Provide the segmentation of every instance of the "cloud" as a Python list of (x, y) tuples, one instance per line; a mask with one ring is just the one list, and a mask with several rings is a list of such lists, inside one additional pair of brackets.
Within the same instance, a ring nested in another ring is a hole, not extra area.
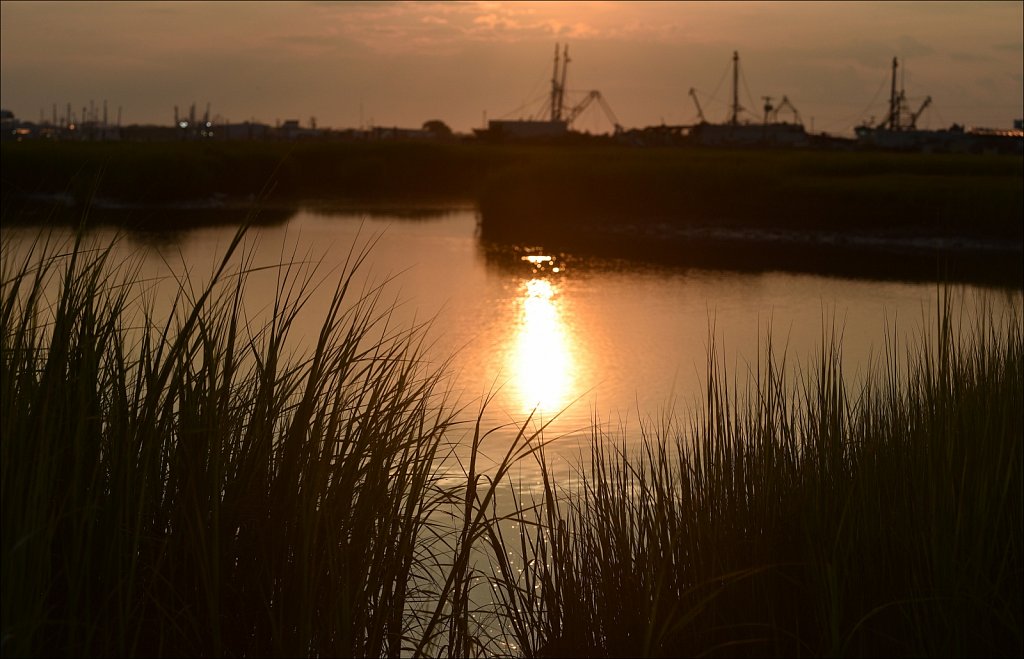
[[(662, 20), (633, 20), (624, 28), (622, 18), (623, 2), (586, 2), (568, 3), (546, 2), (422, 2), (410, 3), (376, 2), (342, 3), (314, 2), (310, 4), (321, 14), (321, 21), (334, 22), (350, 38), (379, 53), (402, 53), (418, 51), (433, 55), (436, 49), (447, 52), (470, 43), (514, 43), (552, 39), (570, 39), (633, 38), (645, 32), (653, 36), (679, 31), (673, 22)], [(659, 5), (646, 6), (639, 3), (644, 14), (665, 13)], [(631, 11), (636, 14), (635, 3), (630, 3)]]

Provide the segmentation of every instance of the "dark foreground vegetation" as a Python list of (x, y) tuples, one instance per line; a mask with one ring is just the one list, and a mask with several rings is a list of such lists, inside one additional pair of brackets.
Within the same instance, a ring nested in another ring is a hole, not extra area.
[[(355, 252), (309, 353), (293, 356), (286, 345), (290, 324), (305, 300), (309, 271), (283, 264), (275, 313), (262, 324), (242, 307), (247, 255), (228, 253), (211, 283), (182, 281), (173, 314), (156, 316), (139, 275), (104, 248), (41, 244), (32, 258), (16, 262), (5, 242), (0, 297), (0, 466), (2, 502), (2, 651), (5, 656), (108, 655), (472, 656), (643, 655), (1020, 655), (1022, 648), (1022, 414), (1024, 360), (1020, 308), (1007, 319), (983, 315), (959, 333), (954, 305), (947, 300), (931, 337), (910, 348), (890, 346), (861, 385), (850, 385), (840, 367), (841, 341), (832, 336), (815, 365), (797, 371), (767, 341), (767, 357), (747, 380), (724, 372), (713, 347), (709, 350), (707, 404), (691, 416), (646, 426), (636, 452), (595, 427), (590, 465), (574, 483), (555, 482), (543, 453), (544, 432), (498, 435), (456, 424), (443, 373), (422, 360), (423, 329), (389, 327), (378, 289), (357, 288), (354, 277), (363, 253)], [(537, 459), (544, 467), (543, 488), (534, 500), (507, 485), (514, 462)], [(461, 479), (445, 480), (438, 465), (454, 451), (465, 457)], [(483, 474), (477, 457), (487, 451), (505, 458)]]
[(966, 280), (1020, 286), (1024, 258), (1024, 163), (1020, 157), (860, 152), (729, 150), (689, 148), (640, 149), (599, 143), (564, 145), (502, 145), (479, 143), (325, 143), (230, 142), (217, 143), (5, 143), (2, 148), (4, 221), (51, 222), (56, 199), (71, 207), (65, 219), (76, 224), (82, 208), (93, 207), (95, 220), (109, 220), (133, 229), (180, 229), (184, 213), (159, 210), (200, 202), (210, 207), (189, 212), (190, 222), (221, 222), (233, 212), (248, 213), (256, 199), (265, 223), (310, 200), (367, 203), (473, 203), (479, 207), (483, 239), (503, 243), (543, 245), (545, 249), (649, 260), (688, 266), (754, 270), (793, 270), (853, 276)]

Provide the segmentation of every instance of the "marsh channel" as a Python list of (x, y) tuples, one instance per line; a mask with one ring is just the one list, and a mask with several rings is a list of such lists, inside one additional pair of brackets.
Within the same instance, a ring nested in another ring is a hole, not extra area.
[[(777, 358), (783, 356), (792, 372), (812, 368), (826, 342), (841, 341), (844, 375), (853, 382), (890, 354), (902, 354), (907, 343), (924, 340), (934, 329), (938, 302), (948, 292), (965, 327), (981, 313), (1004, 314), (1021, 306), (1021, 287), (996, 287), (952, 282), (855, 279), (804, 273), (703, 269), (546, 251), (543, 245), (490, 244), (480, 236), (478, 212), (472, 205), (419, 208), (339, 209), (312, 205), (251, 228), (244, 245), (254, 271), (246, 291), (247, 312), (254, 317), (272, 310), (279, 268), (258, 269), (290, 261), (315, 270), (312, 281), (319, 283), (293, 329), (296, 354), (310, 349), (350, 250), (373, 244), (357, 279), (367, 290), (384, 283), (379, 305), (390, 311), (389, 328), (407, 327), (426, 321), (427, 358), (438, 367), (449, 360), (451, 401), (460, 407), (467, 437), (486, 395), (494, 394), (483, 413), (484, 428), (504, 427), (483, 451), (498, 460), (503, 452), (502, 441), (526, 423), (533, 429), (548, 423), (543, 432), (568, 473), (584, 460), (597, 429), (628, 443), (647, 425), (683, 420), (702, 405), (710, 357), (717, 359), (740, 388), (761, 369), (769, 335)], [(163, 291), (155, 297), (170, 302), (182, 274), (194, 282), (207, 280), (239, 226), (227, 223), (175, 231), (128, 232), (108, 226), (91, 229), (88, 239), (101, 246), (117, 237), (117, 254), (137, 262), (148, 281)], [(6, 226), (3, 231), (18, 253), (45, 229), (33, 225)], [(520, 463), (514, 477), (529, 488), (536, 475), (536, 464)], [(57, 229), (57, 234), (70, 239), (71, 229)]]

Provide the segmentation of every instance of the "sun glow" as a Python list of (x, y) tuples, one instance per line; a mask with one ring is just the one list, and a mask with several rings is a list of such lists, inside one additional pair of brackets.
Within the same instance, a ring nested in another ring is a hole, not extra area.
[(570, 338), (558, 297), (557, 285), (546, 279), (534, 278), (523, 283), (523, 296), (516, 302), (519, 306), (514, 349), (511, 355), (511, 363), (522, 412), (529, 414), (535, 410), (546, 417), (561, 411), (570, 401), (575, 379), (574, 375), (575, 367)]

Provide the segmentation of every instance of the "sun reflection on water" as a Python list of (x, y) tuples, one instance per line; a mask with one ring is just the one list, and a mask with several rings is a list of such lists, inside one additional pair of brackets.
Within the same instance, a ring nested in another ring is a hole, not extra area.
[(548, 279), (534, 278), (524, 282), (521, 289), (522, 293), (517, 301), (518, 311), (514, 348), (511, 354), (511, 368), (518, 393), (522, 413), (530, 414), (534, 409), (545, 418), (561, 411), (572, 399), (575, 383), (575, 363), (569, 332), (558, 297), (559, 285)]

